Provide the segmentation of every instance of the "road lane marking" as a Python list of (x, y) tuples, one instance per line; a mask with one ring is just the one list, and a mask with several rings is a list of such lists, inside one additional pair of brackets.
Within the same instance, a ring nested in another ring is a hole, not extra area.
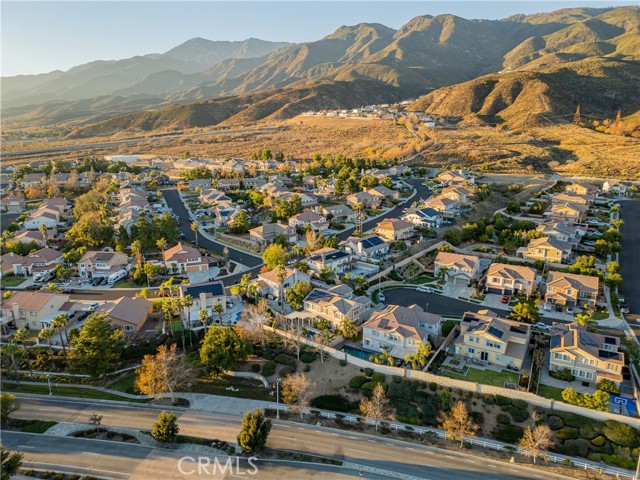
[(284, 436), (277, 436), (275, 437), (285, 439), (290, 440), (294, 438), (291, 436), (290, 437)]
[(368, 442), (373, 443), (378, 443), (374, 440), (367, 440)]
[(424, 451), (424, 453), (431, 454), (435, 454), (435, 452), (429, 450), (425, 450), (427, 451)]
[(93, 452), (80, 452), (83, 454), (91, 455), (100, 456), (101, 454)]
[(350, 439), (357, 440), (358, 438), (354, 436), (347, 436), (346, 438)]
[(464, 461), (471, 463), (475, 463), (476, 461), (473, 459), (463, 458)]
[(331, 433), (332, 436), (340, 436), (340, 434), (335, 433)]
[(405, 447), (409, 450), (415, 450), (415, 448), (411, 447)]
[(75, 466), (76, 465), (59, 464), (47, 462), (43, 462), (33, 461), (30, 460), (26, 463), (35, 464), (46, 465), (50, 466), (63, 467), (76, 469), (80, 469), (92, 471), (98, 471), (115, 474), (121, 475), (125, 475), (130, 478), (131, 474), (132, 473), (106, 470), (89, 467)]
[(278, 427), (287, 428), (291, 428), (291, 426), (290, 425), (278, 424), (277, 425)]
[(491, 464), (487, 464), (488, 466), (494, 468), (499, 468), (495, 465)]
[(305, 430), (305, 428), (301, 427), (297, 427), (298, 430)]
[(446, 458), (454, 459), (457, 458), (451, 455), (444, 455)]
[(38, 448), (34, 446), (23, 445), (18, 445), (17, 448), (34, 449)]
[(387, 442), (386, 445), (391, 446), (396, 446), (394, 444), (390, 443)]
[(351, 448), (348, 448), (348, 450), (356, 452), (365, 454), (369, 454), (370, 452), (365, 451)]

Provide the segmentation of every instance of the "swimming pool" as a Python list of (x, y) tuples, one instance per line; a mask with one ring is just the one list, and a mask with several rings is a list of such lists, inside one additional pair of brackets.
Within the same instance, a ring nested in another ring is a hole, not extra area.
[(369, 351), (368, 351), (350, 346), (344, 346), (342, 350), (348, 354), (361, 359), (369, 361), (371, 355), (375, 354), (375, 352)]

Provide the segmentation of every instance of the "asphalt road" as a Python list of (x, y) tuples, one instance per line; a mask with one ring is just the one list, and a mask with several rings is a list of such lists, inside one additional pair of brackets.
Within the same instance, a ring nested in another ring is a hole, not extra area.
[(8, 225), (16, 220), (20, 214), (18, 213), (3, 213), (1, 214), (0, 215), (0, 231), (4, 232), (4, 231)]
[(621, 202), (622, 207), (621, 214), (624, 224), (621, 228), (622, 238), (622, 250), (619, 255), (621, 271), (624, 281), (620, 291), (624, 296), (631, 313), (636, 315), (640, 315), (640, 200)]
[[(434, 480), (447, 480), (461, 478), (473, 480), (496, 479), (553, 478), (545, 473), (540, 475), (517, 466), (471, 456), (461, 452), (442, 450), (406, 442), (354, 432), (275, 420), (268, 442), (269, 447), (334, 457), (344, 461), (395, 472), (391, 477), (397, 478), (401, 474)], [(148, 406), (119, 402), (93, 402), (92, 400), (20, 397), (21, 408), (12, 415), (17, 418), (86, 422), (90, 414), (94, 412), (104, 415), (102, 425), (148, 429), (160, 410)], [(54, 442), (41, 440), (40, 436), (26, 436), (5, 432), (2, 440), (11, 448), (20, 450), (30, 455), (37, 453), (43, 457), (37, 461), (59, 463), (62, 457), (66, 464), (87, 466), (87, 462), (103, 462), (97, 458), (92, 458), (94, 453), (105, 456), (105, 463), (95, 463), (95, 468), (118, 471), (123, 474), (138, 468), (143, 456), (151, 454), (151, 448), (127, 445), (112, 454), (106, 442), (100, 442), (97, 452), (85, 442), (78, 446), (78, 439), (58, 439)], [(235, 442), (242, 417), (208, 412), (176, 410), (182, 434)], [(148, 472), (168, 472), (173, 461), (167, 464), (165, 459), (164, 470), (153, 464), (147, 467)], [(119, 455), (124, 457), (122, 461), (111, 458)], [(176, 478), (160, 474), (156, 478)], [(307, 478), (295, 476), (286, 476), (280, 478)], [(368, 473), (365, 478), (377, 478)]]

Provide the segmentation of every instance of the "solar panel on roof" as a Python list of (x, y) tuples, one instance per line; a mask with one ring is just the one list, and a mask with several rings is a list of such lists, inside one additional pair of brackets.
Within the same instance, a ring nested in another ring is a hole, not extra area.
[(490, 326), (488, 330), (489, 333), (498, 338), (502, 338), (503, 334), (504, 333), (500, 330), (492, 326)]
[(580, 336), (580, 340), (583, 344), (593, 346), (598, 346), (598, 343), (593, 340), (589, 335), (581, 331)]
[(614, 352), (603, 350), (599, 350), (598, 353), (599, 357), (606, 359), (620, 358), (620, 354), (618, 352)]
[(510, 329), (510, 331), (516, 333), (525, 334), (526, 332), (526, 330), (518, 327), (516, 326), (511, 326)]
[(187, 287), (186, 294), (190, 295), (193, 297), (198, 297), (202, 293), (211, 293), (212, 295), (219, 296), (224, 294), (224, 289), (221, 283), (215, 282), (217, 283), (206, 284), (191, 286)]
[(553, 335), (550, 340), (550, 347), (553, 348), (560, 346), (560, 335)]

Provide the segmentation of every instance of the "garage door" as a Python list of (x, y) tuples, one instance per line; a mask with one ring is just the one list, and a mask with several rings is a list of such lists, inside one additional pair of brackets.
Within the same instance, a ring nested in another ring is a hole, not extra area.
[(488, 293), (495, 294), (500, 294), (503, 292), (499, 289), (494, 287), (490, 287), (489, 289), (488, 287)]
[(466, 286), (469, 283), (467, 278), (463, 277), (456, 277), (454, 281), (454, 284), (458, 285), (462, 285)]

